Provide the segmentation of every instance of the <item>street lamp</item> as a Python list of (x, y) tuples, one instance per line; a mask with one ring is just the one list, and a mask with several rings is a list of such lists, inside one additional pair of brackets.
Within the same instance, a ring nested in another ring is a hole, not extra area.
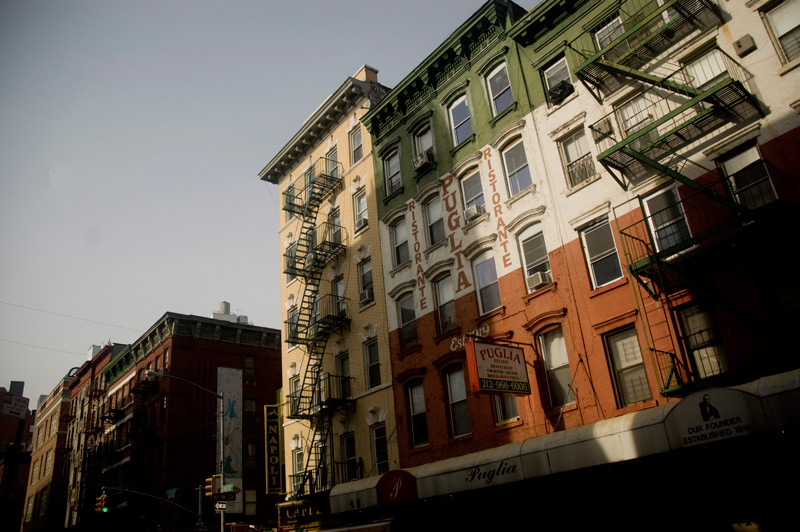
[[(219, 428), (218, 433), (219, 455), (219, 460), (218, 467), (221, 487), (225, 484), (224, 461), (224, 396), (222, 392), (216, 392), (191, 381), (174, 375), (166, 374), (162, 371), (156, 371), (148, 370), (144, 373), (146, 378), (155, 379), (168, 378), (178, 380), (186, 383), (210, 394), (215, 396), (219, 401)], [(220, 531), (224, 532), (225, 518), (225, 511), (220, 509)]]

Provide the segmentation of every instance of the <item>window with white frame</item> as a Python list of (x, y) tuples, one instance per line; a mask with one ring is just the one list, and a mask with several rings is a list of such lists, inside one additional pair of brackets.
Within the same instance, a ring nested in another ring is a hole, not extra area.
[(450, 432), (452, 437), (456, 437), (468, 434), (471, 432), (466, 392), (466, 389), (462, 367), (453, 367), (444, 372), (449, 410)]
[[(643, 94), (632, 99), (618, 107), (617, 111), (619, 115), (624, 136), (627, 137), (631, 136), (650, 125), (654, 119), (652, 105)], [(653, 128), (630, 144), (633, 149), (637, 149), (656, 139), (658, 134), (657, 129)]]
[(293, 184), (288, 185), (283, 194), (284, 201), (285, 221), (290, 221), (294, 216), (293, 212), (285, 209), (286, 205), (294, 205), (297, 201), (296, 195), (295, 188)]
[(336, 179), (339, 175), (338, 155), (336, 145), (326, 154), (326, 170), (329, 176)]
[[(625, 33), (625, 29), (619, 16), (615, 16), (607, 20), (596, 29), (594, 34), (598, 49), (601, 50), (621, 36)], [(623, 55), (630, 47), (626, 39), (602, 55), (604, 59), (611, 61)]]
[(292, 451), (292, 461), (293, 467), (292, 484), (292, 488), (295, 493), (299, 492), (302, 488), (304, 473), (304, 455), (302, 447), (301, 449), (296, 449)]
[(367, 207), (366, 190), (362, 188), (362, 189), (356, 192), (354, 196), (354, 208), (355, 228), (357, 232), (368, 224), (368, 216)]
[(499, 288), (499, 284), (493, 252), (488, 251), (479, 255), (474, 261), (475, 276), (477, 287), (480, 313), (484, 314), (501, 306), (502, 302)]
[(647, 218), (653, 235), (656, 251), (662, 251), (680, 244), (692, 238), (679, 195), (676, 187), (670, 187), (647, 197), (644, 201)]
[(486, 83), (491, 105), (493, 117), (499, 115), (514, 102), (506, 63), (502, 62), (490, 71), (486, 78)]
[(374, 301), (373, 281), (371, 259), (366, 259), (358, 264), (360, 299), (360, 303), (362, 306)]
[(386, 196), (390, 195), (400, 189), (402, 182), (401, 180), (399, 150), (394, 150), (383, 159), (383, 163), (386, 185)]
[(449, 114), (453, 138), (454, 145), (457, 145), (464, 141), (472, 135), (472, 129), (470, 119), (470, 113), (466, 95), (462, 95), (453, 102), (449, 108)]
[(360, 160), (363, 156), (362, 132), (360, 126), (355, 128), (349, 135), (350, 153), (350, 163), (353, 164)]
[(510, 195), (514, 196), (532, 184), (532, 181), (523, 142), (519, 139), (506, 147), (502, 153), (502, 157), (506, 174)]
[(341, 435), (340, 442), (340, 446), (341, 460), (344, 467), (344, 477), (342, 480), (345, 482), (356, 480), (359, 478), (358, 465), (358, 461), (356, 453), (355, 435), (352, 431)]
[(546, 372), (546, 378), (549, 392), (550, 406), (555, 408), (574, 402), (575, 398), (571, 383), (571, 373), (562, 328), (558, 327), (544, 333), (539, 336), (540, 345)]
[(767, 165), (762, 160), (757, 146), (751, 146), (719, 162), (725, 174), (734, 197), (737, 202), (751, 209), (757, 208), (770, 203), (777, 199), (777, 194), (774, 188)]
[(718, 336), (715, 324), (710, 313), (699, 304), (693, 304), (677, 311), (681, 328), (681, 338), (685, 349), (692, 365), (694, 374), (701, 379), (717, 375), (727, 370), (727, 364), (725, 352), (721, 341)]
[(299, 313), (297, 305), (292, 305), (289, 309), (287, 315), (287, 332), (289, 338), (298, 338), (298, 325)]
[(727, 62), (727, 57), (717, 48), (713, 48), (695, 59), (689, 62), (683, 67), (686, 77), (687, 83), (693, 87), (704, 90), (709, 88), (729, 77)]
[(622, 277), (622, 272), (609, 220), (603, 220), (581, 232), (586, 256), (593, 287), (597, 288), (610, 283)]
[(574, 90), (573, 84), (571, 78), (566, 57), (562, 56), (541, 71), (544, 82), (547, 99), (549, 105), (560, 105), (566, 97), (570, 95)]
[(495, 416), (496, 422), (499, 423), (505, 422), (517, 419), (519, 416), (517, 397), (511, 394), (500, 394), (494, 396)]
[(329, 234), (328, 239), (333, 244), (342, 244), (342, 234), (341, 215), (340, 210), (337, 208), (332, 210), (328, 216), (328, 230)]
[(523, 231), (518, 237), (528, 290), (531, 291), (551, 281), (549, 257), (540, 224), (534, 224)]
[(352, 396), (349, 354), (347, 351), (336, 356), (336, 371), (340, 381), (339, 392), (341, 398), (348, 398)]
[(417, 326), (415, 314), (415, 307), (413, 291), (403, 295), (398, 299), (397, 304), (398, 317), (400, 325), (400, 347), (403, 350), (416, 346), (418, 343)]
[(378, 344), (377, 340), (370, 340), (364, 344), (364, 348), (366, 375), (367, 388), (371, 389), (380, 385), (381, 383), (381, 376), (379, 352)]
[(407, 387), (407, 391), (409, 408), (410, 430), (410, 442), (412, 447), (417, 447), (428, 443), (428, 432), (424, 392), (421, 379), (410, 383)]
[(430, 123), (426, 123), (417, 129), (414, 134), (415, 149), (415, 153), (418, 154), (431, 151), (433, 147), (433, 132)]
[(285, 259), (287, 274), (287, 283), (291, 282), (296, 278), (297, 258), (297, 242), (293, 242), (288, 245), (287, 250), (285, 255)]
[(381, 423), (371, 427), (372, 446), (373, 456), (373, 466), (371, 474), (383, 474), (389, 470), (389, 463), (388, 442), (385, 424)]
[(345, 281), (343, 276), (338, 276), (331, 282), (331, 292), (334, 298), (333, 305), (333, 309), (334, 315), (341, 317), (345, 316), (346, 312)]
[(442, 214), (442, 200), (438, 194), (424, 204), (426, 221), (428, 230), (428, 235), (429, 245), (432, 246), (441, 241), (445, 238), (444, 222)]
[(443, 333), (457, 327), (454, 297), (454, 293), (451, 274), (448, 274), (435, 281), (435, 290), (437, 309), (438, 332)]
[(641, 401), (650, 400), (652, 396), (636, 331), (634, 327), (630, 327), (621, 331), (612, 333), (605, 336), (605, 343), (618, 406), (621, 407)]
[(784, 0), (765, 12), (764, 16), (767, 22), (767, 26), (776, 44), (782, 62), (786, 63), (791, 62), (800, 57), (800, 0)]
[(476, 168), (469, 172), (466, 176), (461, 179), (461, 183), (464, 201), (467, 209), (474, 206), (477, 208), (485, 205), (485, 201), (482, 188), (481, 176), (478, 168)]
[(575, 187), (595, 175), (595, 167), (585, 132), (582, 127), (581, 129), (561, 141), (560, 144), (566, 165), (569, 188)]
[(401, 218), (391, 226), (392, 243), (394, 252), (393, 255), (393, 262), (395, 266), (402, 264), (409, 260), (409, 252), (407, 226), (405, 218)]

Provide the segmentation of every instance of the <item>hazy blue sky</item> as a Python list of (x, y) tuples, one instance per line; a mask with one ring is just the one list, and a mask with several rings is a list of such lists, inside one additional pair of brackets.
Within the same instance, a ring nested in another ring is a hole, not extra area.
[[(0, 387), (22, 379), (33, 409), (39, 394), (47, 394), (71, 368), (82, 365), (91, 344), (133, 342), (167, 311), (208, 316), (225, 300), (257, 325), (280, 328), (277, 188), (259, 181), (257, 174), (323, 100), (365, 62), (378, 69), (380, 82), (393, 87), (481, 5), (481, 0), (308, 1), (86, 1), (0, 0)], [(528, 10), (535, 0), (518, 2)]]

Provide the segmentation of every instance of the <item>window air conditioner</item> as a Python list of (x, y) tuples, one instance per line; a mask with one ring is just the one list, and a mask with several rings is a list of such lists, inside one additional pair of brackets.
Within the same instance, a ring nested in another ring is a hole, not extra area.
[(591, 127), (595, 143), (598, 143), (603, 140), (613, 135), (613, 129), (610, 118), (605, 118), (595, 124)]
[(562, 80), (548, 90), (548, 99), (552, 105), (560, 105), (566, 98), (568, 96), (574, 92), (574, 86), (567, 80)]
[(360, 292), (360, 305), (364, 305), (373, 301), (373, 291), (372, 289), (368, 289)]
[(465, 217), (468, 222), (473, 220), (481, 215), (485, 212), (485, 205), (473, 205), (466, 208), (465, 213)]
[(536, 272), (528, 277), (527, 275), (526, 281), (527, 287), (529, 291), (533, 291), (546, 285), (552, 283), (552, 278), (550, 272)]
[(430, 165), (434, 162), (432, 153), (428, 151), (423, 152), (418, 154), (413, 158), (412, 163), (414, 170), (417, 171), (421, 170)]
[(365, 218), (361, 218), (356, 220), (356, 225), (355, 223), (356, 230), (358, 230), (367, 225), (367, 221), (369, 221)]

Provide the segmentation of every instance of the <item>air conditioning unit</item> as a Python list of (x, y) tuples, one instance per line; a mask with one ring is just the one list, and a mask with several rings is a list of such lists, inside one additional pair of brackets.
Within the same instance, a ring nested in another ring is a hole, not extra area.
[(467, 222), (471, 221), (475, 219), (484, 213), (485, 213), (485, 205), (473, 205), (466, 208), (465, 213), (465, 217)]
[(567, 80), (562, 80), (548, 90), (548, 99), (551, 104), (556, 105), (560, 105), (566, 98), (568, 96), (574, 92), (574, 86)]
[(598, 143), (603, 140), (607, 138), (612, 136), (614, 132), (612, 124), (610, 118), (606, 118), (591, 126), (595, 143)]
[(552, 283), (552, 277), (550, 272), (536, 272), (531, 275), (526, 277), (526, 281), (527, 287), (529, 291), (533, 291), (546, 285)]
[(367, 218), (361, 218), (356, 220), (355, 228), (358, 230), (362, 228), (367, 225), (368, 222)]
[(413, 167), (415, 171), (419, 171), (434, 163), (433, 154), (429, 151), (425, 151), (418, 154), (413, 158), (412, 163)]
[(373, 301), (374, 297), (373, 293), (373, 289), (368, 289), (360, 292), (360, 305), (364, 305)]

